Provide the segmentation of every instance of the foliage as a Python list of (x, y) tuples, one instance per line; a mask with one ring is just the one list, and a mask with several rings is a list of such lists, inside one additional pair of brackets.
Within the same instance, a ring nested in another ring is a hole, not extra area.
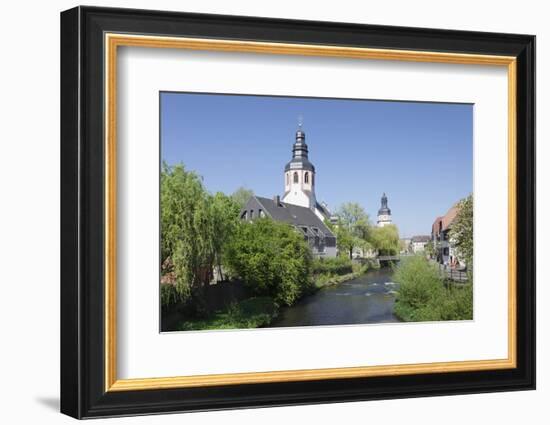
[(337, 238), (337, 244), (339, 252), (344, 253), (351, 259), (355, 248), (360, 248), (365, 251), (371, 248), (370, 240), (372, 226), (369, 221), (369, 217), (362, 207), (357, 203), (348, 202), (342, 205), (337, 212), (338, 220), (337, 224), (326, 223), (335, 234)]
[(436, 265), (429, 262), (422, 256), (415, 256), (403, 260), (396, 270), (394, 276), (395, 281), (399, 284), (399, 291), (394, 309), (395, 314), (403, 320), (410, 321), (470, 320), (473, 316), (473, 299), (472, 284), (467, 284), (461, 287), (451, 284), (447, 287)]
[(300, 234), (287, 224), (274, 221), (268, 218), (263, 218), (250, 222), (241, 222), (236, 233), (226, 251), (226, 263), (233, 274), (240, 277), (243, 281), (255, 294), (273, 297), (275, 302), (281, 305), (292, 305), (308, 288), (311, 284), (310, 279), (312, 255), (308, 245)]
[(215, 263), (218, 268), (219, 275), (222, 280), (224, 279), (222, 266), (223, 260), (223, 252), (226, 245), (236, 231), (239, 224), (239, 214), (240, 208), (233, 198), (227, 196), (220, 192), (210, 198), (210, 211), (213, 229), (214, 229), (214, 236), (212, 241), (212, 245)]
[(471, 269), (473, 265), (473, 196), (469, 195), (468, 197), (460, 201), (458, 205), (458, 212), (451, 226), (450, 233), (450, 238), (454, 245), (459, 257), (466, 262), (468, 269)]
[(163, 163), (160, 192), (161, 202), (161, 264), (172, 264), (166, 271), (174, 274), (176, 289), (183, 299), (188, 299), (195, 290), (209, 283), (212, 277), (212, 268), (215, 263), (221, 268), (221, 257), (224, 246), (237, 228), (239, 206), (230, 198), (220, 193), (213, 196), (206, 191), (200, 177), (193, 172), (186, 171), (183, 165), (170, 167)]
[(399, 253), (400, 245), (399, 234), (398, 230), (396, 226), (392, 224), (393, 225), (387, 225), (383, 227), (377, 227), (372, 229), (371, 236), (371, 242), (374, 248), (378, 250), (379, 255), (395, 255)]
[(169, 284), (160, 284), (160, 293), (161, 305), (163, 308), (170, 307), (178, 303), (182, 300), (180, 293), (176, 289), (175, 285)]
[(243, 208), (251, 197), (255, 194), (252, 190), (243, 187), (239, 187), (231, 196), (232, 200), (238, 205), (239, 209), (239, 210)]
[(178, 325), (178, 330), (196, 330), (219, 329), (234, 329), (255, 328), (268, 325), (278, 315), (278, 309), (277, 305), (271, 297), (253, 297), (240, 302), (231, 304), (227, 309), (220, 311), (205, 319), (194, 319), (186, 320)]
[(352, 262), (350, 259), (343, 257), (331, 257), (327, 258), (314, 259), (312, 267), (312, 273), (315, 275), (327, 274), (330, 275), (342, 275), (350, 273), (353, 271)]
[(436, 255), (436, 250), (434, 245), (434, 241), (430, 240), (425, 246), (424, 250), (425, 254), (431, 258), (434, 258)]

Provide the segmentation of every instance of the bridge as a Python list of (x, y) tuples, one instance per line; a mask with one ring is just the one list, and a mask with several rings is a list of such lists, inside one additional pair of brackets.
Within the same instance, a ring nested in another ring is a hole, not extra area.
[(400, 261), (400, 257), (399, 255), (389, 256), (391, 255), (387, 255), (385, 256), (379, 256), (376, 258), (380, 261)]

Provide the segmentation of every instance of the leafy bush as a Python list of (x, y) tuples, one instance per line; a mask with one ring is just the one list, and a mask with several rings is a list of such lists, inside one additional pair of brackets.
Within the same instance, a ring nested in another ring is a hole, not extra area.
[(405, 260), (398, 266), (394, 275), (394, 279), (400, 286), (394, 310), (395, 314), (403, 320), (410, 321), (468, 320), (473, 318), (473, 293), (471, 284), (460, 287), (454, 285), (447, 287), (436, 266), (430, 263), (425, 258), (416, 256)]
[(313, 261), (312, 270), (313, 275), (320, 275), (324, 274), (333, 275), (342, 275), (352, 273), (353, 271), (352, 261), (348, 258), (347, 258), (341, 256), (339, 257), (323, 258), (317, 259)]
[(311, 287), (310, 275), (312, 259), (311, 252), (303, 237), (288, 224), (276, 222), (268, 218), (262, 218), (251, 223), (247, 222), (241, 223), (231, 241), (227, 247), (225, 261), (232, 274), (241, 278), (244, 284), (252, 290), (257, 296), (270, 296), (280, 305), (291, 305)]

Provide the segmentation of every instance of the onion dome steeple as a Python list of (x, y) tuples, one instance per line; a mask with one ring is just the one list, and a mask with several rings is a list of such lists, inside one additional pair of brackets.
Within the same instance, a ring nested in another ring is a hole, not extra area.
[(383, 193), (381, 200), (381, 207), (378, 212), (378, 215), (391, 215), (391, 211), (388, 207), (388, 201), (385, 193)]
[(292, 149), (292, 157), (291, 161), (287, 163), (285, 167), (285, 171), (294, 170), (308, 170), (314, 172), (315, 168), (308, 158), (308, 147), (305, 141), (306, 137), (301, 120), (300, 119), (298, 126), (295, 137), (295, 142)]

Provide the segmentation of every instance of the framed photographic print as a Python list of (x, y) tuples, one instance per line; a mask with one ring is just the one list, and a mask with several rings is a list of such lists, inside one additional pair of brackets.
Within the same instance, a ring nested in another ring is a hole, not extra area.
[(535, 36), (87, 7), (78, 7), (61, 13), (61, 192), (62, 196), (61, 363), (61, 412), (79, 418), (531, 389), (535, 388), (535, 155), (534, 148)]

